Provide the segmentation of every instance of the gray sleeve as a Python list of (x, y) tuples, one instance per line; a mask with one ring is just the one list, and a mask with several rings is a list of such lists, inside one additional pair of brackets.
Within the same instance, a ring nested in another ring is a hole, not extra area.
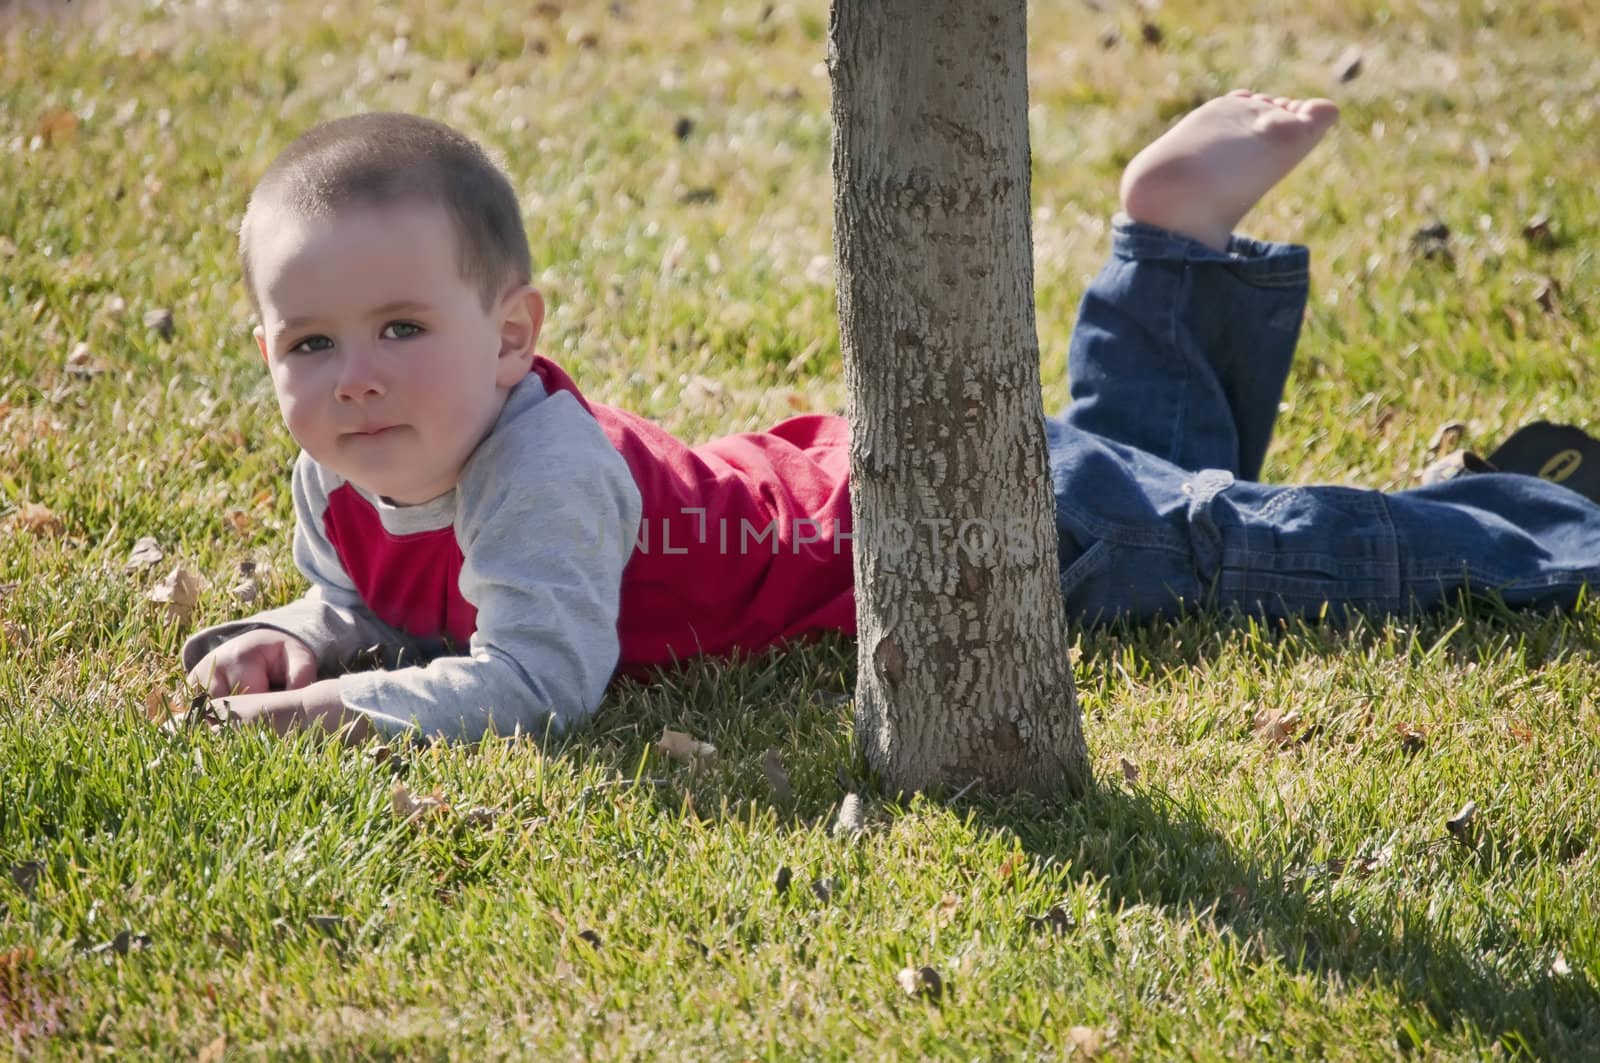
[(319, 672), (326, 675), (342, 670), (358, 654), (375, 650), (382, 659), (397, 660), (419, 651), (404, 634), (379, 621), (364, 605), (322, 528), (328, 493), (334, 485), (324, 480), (329, 475), (302, 452), (295, 465), (292, 478), (295, 524), (293, 543), (293, 561), (311, 585), (307, 594), (294, 602), (236, 621), (208, 627), (190, 636), (183, 647), (182, 658), (186, 672), (199, 663), (206, 654), (231, 639), (254, 629), (269, 628), (301, 639), (317, 654)]
[(349, 674), (341, 678), (341, 695), (346, 707), (366, 714), (381, 731), (416, 726), (430, 736), (475, 740), (492, 728), (498, 734), (557, 732), (588, 717), (597, 708), (620, 656), (617, 626), (622, 571), (634, 547), (640, 516), (640, 495), (626, 464), (595, 421), (570, 395), (557, 393), (516, 417), (502, 420), (469, 461), (458, 486), (456, 533), (464, 555), (459, 589), (477, 611), (477, 627), (466, 656), (440, 657), (424, 666)]

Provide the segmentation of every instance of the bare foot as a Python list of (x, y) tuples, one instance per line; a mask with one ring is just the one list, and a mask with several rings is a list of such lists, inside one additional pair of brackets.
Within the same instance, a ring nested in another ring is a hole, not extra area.
[(1122, 210), (1133, 219), (1186, 235), (1222, 252), (1239, 221), (1262, 196), (1297, 165), (1337, 120), (1339, 108), (1328, 99), (1297, 100), (1239, 90), (1201, 105), (1138, 154), (1127, 166), (1121, 184)]

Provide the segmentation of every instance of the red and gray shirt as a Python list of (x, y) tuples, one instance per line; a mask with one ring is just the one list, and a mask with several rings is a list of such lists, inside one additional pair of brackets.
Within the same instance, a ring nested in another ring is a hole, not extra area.
[(558, 365), (536, 357), (532, 373), (511, 392), (492, 430), (467, 462), (455, 490), (419, 506), (395, 506), (360, 489), (301, 454), (294, 468), (295, 563), (311, 583), (308, 595), (288, 605), (196, 633), (183, 648), (186, 669), (227, 639), (261, 626), (285, 631), (312, 646), (325, 673), (337, 672), (369, 650), (391, 667), (342, 675), (342, 701), (386, 731), (417, 727), (425, 733), (472, 739), (492, 727), (499, 733), (556, 731), (593, 713), (615, 670), (638, 673), (695, 656), (751, 653), (815, 631), (854, 631), (847, 423), (837, 416), (811, 415), (790, 419), (765, 432), (727, 436), (692, 448), (642, 417), (586, 400)]

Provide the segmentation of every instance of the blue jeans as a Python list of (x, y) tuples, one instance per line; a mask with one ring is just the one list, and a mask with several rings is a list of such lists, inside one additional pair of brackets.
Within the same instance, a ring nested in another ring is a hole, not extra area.
[(1586, 584), (1600, 585), (1600, 507), (1569, 489), (1533, 477), (1504, 473), (1476, 474), (1417, 489), (1390, 493), (1334, 486), (1279, 486), (1257, 482), (1298, 336), (1308, 291), (1307, 249), (1234, 237), (1225, 255), (1172, 232), (1118, 218), (1110, 260), (1084, 295), (1069, 354), (1070, 405), (1046, 424), (1057, 512), (1062, 589), (1071, 616), (1080, 622), (1143, 619), (1196, 607), (1236, 610), (1265, 617), (1392, 613), (1434, 606), (1464, 593), (1494, 595), (1514, 606), (1571, 605)]

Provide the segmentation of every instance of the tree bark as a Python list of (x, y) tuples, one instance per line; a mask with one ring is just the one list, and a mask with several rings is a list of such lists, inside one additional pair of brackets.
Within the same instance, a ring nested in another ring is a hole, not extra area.
[(860, 660), (854, 721), (868, 761), (892, 791), (978, 784), (991, 791), (1082, 792), (1091, 779), (1071, 673), (1045, 442), (1033, 300), (1025, 0), (833, 0), (828, 47), (834, 136), (833, 168), (839, 317), (852, 424), (851, 475)]

